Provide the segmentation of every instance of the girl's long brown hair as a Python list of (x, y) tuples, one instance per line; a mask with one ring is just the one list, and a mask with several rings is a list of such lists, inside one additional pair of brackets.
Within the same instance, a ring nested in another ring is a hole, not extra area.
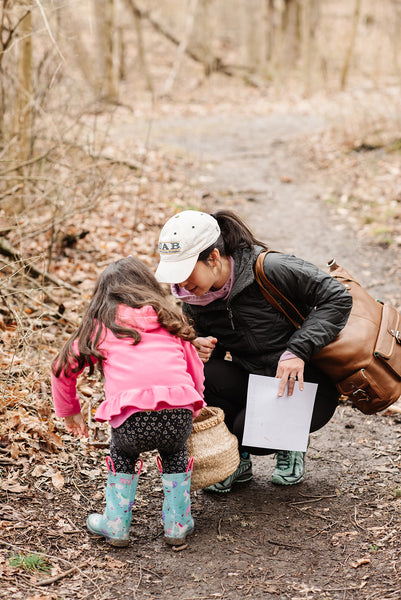
[[(88, 366), (92, 374), (94, 369), (92, 358), (97, 358), (99, 370), (103, 373), (103, 362), (106, 358), (98, 349), (99, 344), (104, 340), (107, 328), (118, 338), (132, 338), (134, 346), (141, 341), (141, 336), (138, 330), (124, 325), (116, 321), (118, 306), (122, 304), (134, 308), (140, 308), (146, 305), (152, 306), (156, 311), (159, 323), (172, 334), (185, 340), (191, 341), (196, 337), (193, 328), (189, 325), (181, 311), (172, 302), (168, 294), (160, 285), (149, 268), (133, 255), (115, 262), (108, 266), (98, 279), (90, 302), (77, 329), (66, 342), (53, 364), (52, 369), (54, 374), (58, 377), (62, 371), (69, 369), (73, 372), (77, 372)], [(73, 349), (73, 343), (78, 339), (78, 355)], [(77, 362), (74, 367), (72, 361)]]

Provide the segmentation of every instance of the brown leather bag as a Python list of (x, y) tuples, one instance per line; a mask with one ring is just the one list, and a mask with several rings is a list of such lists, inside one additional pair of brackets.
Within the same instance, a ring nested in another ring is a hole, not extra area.
[[(353, 306), (347, 323), (338, 336), (314, 356), (311, 362), (319, 368), (333, 380), (340, 394), (349, 397), (356, 408), (366, 414), (373, 414), (386, 408), (396, 401), (401, 396), (401, 316), (393, 306), (379, 302), (367, 293), (353, 277), (333, 260), (328, 263), (330, 274), (347, 288), (353, 299)], [(297, 329), (305, 319), (298, 310), (267, 278), (263, 269), (263, 263), (266, 252), (262, 252), (257, 259), (255, 267), (255, 277), (264, 295), (271, 305), (285, 315)]]

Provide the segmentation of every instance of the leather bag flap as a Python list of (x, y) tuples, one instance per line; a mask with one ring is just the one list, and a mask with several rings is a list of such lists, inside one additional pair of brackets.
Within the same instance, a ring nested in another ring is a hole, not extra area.
[(374, 354), (388, 360), (393, 355), (398, 336), (399, 342), (397, 343), (401, 344), (400, 320), (400, 316), (397, 310), (392, 305), (384, 304), (382, 314), (382, 319), (375, 347)]

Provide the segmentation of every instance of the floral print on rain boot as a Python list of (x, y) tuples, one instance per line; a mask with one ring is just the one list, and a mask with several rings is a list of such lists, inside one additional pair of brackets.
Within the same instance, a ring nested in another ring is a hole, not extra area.
[(162, 467), (160, 458), (158, 456), (158, 461), (159, 469), (162, 474), (162, 481), (164, 494), (164, 498), (162, 514), (162, 520), (164, 528), (164, 539), (168, 545), (180, 545), (185, 543), (186, 537), (194, 530), (194, 521), (191, 514), (191, 507), (190, 490), (193, 461), (193, 457), (189, 460), (186, 472), (169, 474), (162, 472)]
[(87, 527), (91, 533), (105, 537), (110, 544), (121, 547), (128, 545), (129, 539), (129, 531), (132, 518), (132, 509), (135, 499), (136, 491), (138, 480), (143, 464), (139, 459), (139, 468), (137, 474), (116, 473), (111, 457), (106, 457), (106, 462), (109, 472), (106, 490), (106, 507), (103, 515), (95, 513), (90, 515), (87, 520)]

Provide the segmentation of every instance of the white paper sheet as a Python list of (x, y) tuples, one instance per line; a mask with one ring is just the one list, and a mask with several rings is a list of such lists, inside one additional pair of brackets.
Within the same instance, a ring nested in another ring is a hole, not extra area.
[(279, 379), (271, 377), (250, 374), (249, 378), (245, 424), (242, 445), (271, 449), (306, 451), (313, 408), (318, 384), (305, 382), (303, 392), (299, 391), (298, 382), (295, 383), (293, 395), (278, 397)]

